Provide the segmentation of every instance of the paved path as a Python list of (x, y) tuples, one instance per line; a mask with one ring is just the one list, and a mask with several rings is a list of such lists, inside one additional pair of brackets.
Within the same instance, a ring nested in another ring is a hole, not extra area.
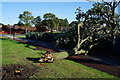
[(100, 61), (91, 59), (86, 57), (83, 55), (73, 55), (75, 56), (70, 56), (66, 59), (71, 60), (84, 65), (90, 67), (94, 68), (103, 72), (105, 72), (109, 74), (113, 75), (119, 78), (120, 78), (120, 67), (109, 65), (111, 64), (104, 63)]
[[(111, 59), (109, 58), (102, 57), (100, 58), (99, 56), (99, 58), (88, 56), (78, 55), (74, 55), (72, 56), (71, 56), (66, 59), (71, 60), (72, 60), (79, 63), (87, 66), (90, 67), (94, 68), (99, 70), (110, 74), (116, 76), (120, 78), (120, 69), (119, 64), (117, 60), (116, 58), (116, 60), (112, 60), (112, 57)], [(60, 49), (50, 46), (50, 44), (43, 42), (42, 42), (35, 40), (25, 39), (15, 38), (13, 39), (18, 41), (19, 41), (23, 43), (29, 44), (35, 46), (36, 46), (37, 49), (42, 49), (47, 51), (56, 52), (60, 52), (64, 50), (62, 49)], [(8, 37), (12, 39), (14, 38), (13, 37), (9, 36), (8, 36), (6, 37)]]
[(89, 56), (84, 56), (84, 57), (92, 59), (98, 61), (108, 64), (109, 64), (113, 66), (120, 67), (120, 57), (119, 59), (117, 58), (106, 56), (96, 56), (98, 57), (91, 56), (87, 55)]

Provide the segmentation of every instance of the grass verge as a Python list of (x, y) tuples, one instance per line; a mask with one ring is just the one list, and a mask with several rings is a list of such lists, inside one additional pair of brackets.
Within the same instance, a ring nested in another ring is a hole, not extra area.
[(26, 47), (26, 44), (18, 43), (20, 42), (16, 41), (6, 38), (3, 38), (1, 39), (2, 43), (2, 63), (3, 65), (10, 64), (27, 64), (28, 60), (25, 58), (32, 58), (30, 59), (34, 58), (32, 59), (37, 58), (39, 58), (42, 54), (43, 53), (47, 52), (43, 50), (35, 50), (31, 49), (34, 47), (32, 46)]
[(39, 58), (42, 54), (43, 53), (47, 51), (41, 50), (34, 50), (28, 47), (24, 47), (26, 46), (26, 44), (18, 43), (20, 42), (16, 41), (6, 38), (3, 38), (1, 39), (2, 43), (2, 63), (3, 65), (10, 64), (26, 64), (24, 65), (35, 64), (37, 66), (39, 66), (41, 67), (39, 70), (37, 70), (39, 71), (30, 77), (31, 78), (117, 78), (113, 76), (103, 72), (97, 70), (89, 67), (87, 67), (83, 65), (72, 61), (66, 60), (65, 59), (63, 60), (54, 61), (53, 63), (44, 63), (45, 66), (42, 67), (39, 65), (41, 64), (40, 63), (36, 63), (32, 61), (30, 61), (26, 58)]

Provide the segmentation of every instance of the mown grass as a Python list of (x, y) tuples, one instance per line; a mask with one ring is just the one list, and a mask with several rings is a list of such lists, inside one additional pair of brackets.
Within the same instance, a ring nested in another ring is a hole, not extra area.
[(58, 60), (60, 61), (55, 61), (55, 62), (51, 64), (47, 63), (45, 65), (47, 66), (42, 67), (39, 71), (39, 72), (29, 78), (115, 78), (115, 77), (103, 72), (97, 70), (89, 67), (87, 67), (83, 65), (72, 61), (66, 60)]
[(29, 58), (27, 57), (32, 58), (39, 58), (42, 54), (40, 53), (44, 53), (47, 51), (41, 50), (33, 50), (32, 48), (33, 46), (26, 47), (25, 48), (26, 44), (19, 43), (18, 41), (10, 40), (12, 39), (3, 38), (2, 41), (2, 63), (3, 65), (8, 64), (27, 64), (28, 60), (25, 58)]
[(16, 36), (14, 37), (21, 38), (26, 38), (26, 36)]
[(36, 64), (34, 65), (38, 66), (42, 67), (37, 71), (39, 72), (36, 73), (32, 76), (29, 78), (117, 78), (113, 76), (103, 72), (97, 70), (89, 67), (87, 67), (81, 64), (71, 61), (65, 59), (63, 60), (54, 61), (53, 63), (44, 63), (45, 66), (40, 66), (40, 63), (35, 63), (26, 59), (27, 57), (36, 58), (40, 57), (43, 54), (40, 54), (46, 52), (43, 50), (34, 50), (30, 48), (26, 47), (25, 48), (26, 44), (22, 44), (17, 41), (12, 40), (5, 38), (4, 38), (0, 41), (2, 41), (2, 59), (3, 65), (10, 64), (27, 64), (25, 65), (32, 64)]
[(25, 38), (27, 36), (23, 35), (15, 35), (15, 37), (20, 38)]

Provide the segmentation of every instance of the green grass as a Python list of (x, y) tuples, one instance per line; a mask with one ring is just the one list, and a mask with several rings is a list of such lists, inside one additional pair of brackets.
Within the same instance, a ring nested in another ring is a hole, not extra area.
[[(61, 33), (63, 31), (53, 31), (52, 33)], [(51, 33), (52, 32), (45, 32), (47, 33)]]
[(32, 76), (30, 77), (33, 78), (115, 78), (115, 77), (103, 72), (97, 70), (89, 67), (87, 67), (83, 65), (72, 61), (66, 60), (58, 60), (60, 61), (56, 61), (53, 63), (52, 64), (48, 63), (44, 64), (47, 66), (42, 67), (39, 71), (39, 72)]
[[(29, 78), (115, 78), (115, 77), (103, 72), (97, 70), (89, 67), (87, 67), (81, 64), (68, 60), (64, 60), (66, 59), (62, 60), (55, 61), (52, 63), (43, 63), (46, 65), (42, 67), (38, 70), (39, 71), (32, 76)], [(36, 58), (40, 57), (43, 54), (40, 54), (46, 52), (43, 50), (36, 50), (30, 49), (35, 47), (31, 46), (31, 48), (26, 47), (25, 48), (26, 44), (22, 44), (16, 41), (5, 38), (3, 38), (2, 43), (2, 59), (3, 65), (10, 64), (27, 64), (25, 65), (31, 64), (35, 64), (36, 66), (40, 66), (40, 63), (33, 63), (33, 62), (26, 59), (27, 57)]]
[(2, 63), (3, 65), (8, 64), (27, 64), (28, 60), (25, 58), (29, 58), (27, 57), (32, 58), (38, 58), (43, 54), (40, 54), (45, 52), (47, 51), (41, 50), (34, 50), (31, 48), (36, 48), (32, 46), (26, 47), (25, 48), (26, 44), (18, 43), (20, 42), (12, 40), (5, 38), (3, 38), (2, 41)]
[(19, 36), (15, 36), (15, 37), (20, 38), (25, 38), (27, 36), (21, 36), (23, 35)]

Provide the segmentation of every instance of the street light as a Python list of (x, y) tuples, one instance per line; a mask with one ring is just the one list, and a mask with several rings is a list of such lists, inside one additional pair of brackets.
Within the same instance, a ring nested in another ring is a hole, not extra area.
[[(11, 25), (9, 23), (10, 29), (10, 35), (11, 33)], [(11, 21), (11, 18), (9, 18), (9, 21)]]

